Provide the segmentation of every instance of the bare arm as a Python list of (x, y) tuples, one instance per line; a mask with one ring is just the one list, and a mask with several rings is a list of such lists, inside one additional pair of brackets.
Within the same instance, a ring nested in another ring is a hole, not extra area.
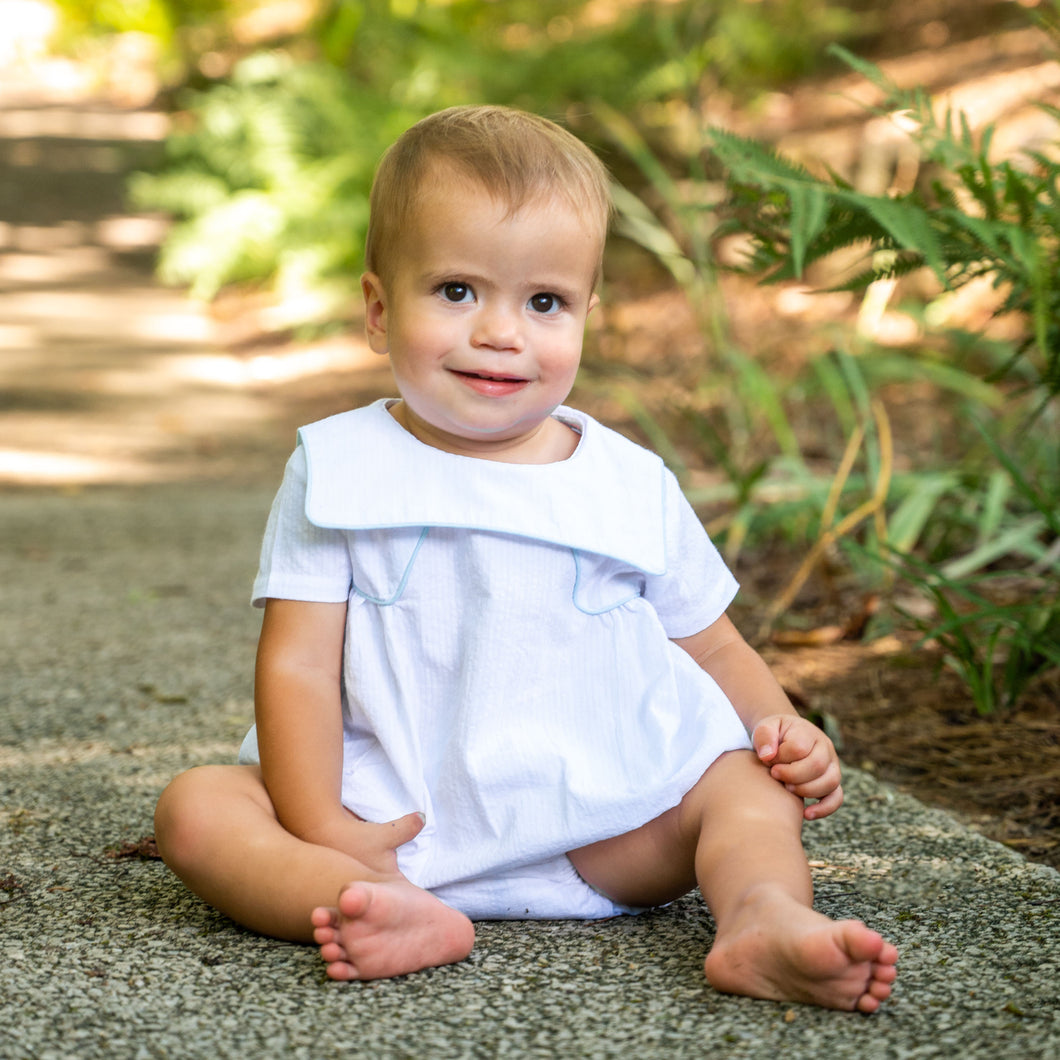
[(753, 732), (760, 721), (772, 715), (781, 714), (798, 715), (764, 660), (744, 639), (726, 614), (707, 628), (691, 637), (675, 639), (675, 643), (688, 653), (718, 684), (729, 698), (748, 731)]
[(797, 713), (764, 660), (744, 639), (728, 617), (724, 615), (708, 628), (690, 637), (675, 640), (716, 682), (729, 699), (744, 725), (751, 734), (756, 755), (770, 768), (771, 775), (799, 797), (820, 800), (804, 810), (808, 819), (826, 816), (839, 807), (843, 798), (838, 758), (831, 740), (819, 729)]
[(255, 710), (260, 759), (264, 782), (281, 824), (292, 833), (310, 842), (340, 848), (346, 822), (354, 820), (341, 805), (342, 752), (341, 675), (346, 605), (273, 599), (267, 600), (258, 649), (255, 678)]

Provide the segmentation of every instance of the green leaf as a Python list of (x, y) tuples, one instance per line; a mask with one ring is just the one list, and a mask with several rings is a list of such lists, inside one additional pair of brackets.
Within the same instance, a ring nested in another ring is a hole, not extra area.
[(1005, 403), (1005, 396), (998, 389), (965, 370), (938, 360), (897, 354), (891, 355), (879, 353), (865, 360), (865, 370), (874, 382), (893, 380), (907, 381), (926, 380), (939, 387), (972, 400), (988, 408), (999, 408)]
[(954, 473), (920, 473), (912, 477), (911, 489), (888, 518), (888, 541), (891, 547), (900, 552), (908, 552), (915, 546), (934, 512), (940, 498), (959, 484), (959, 477)]
[(802, 183), (817, 181), (810, 172), (804, 167), (758, 141), (735, 134), (717, 127), (710, 127), (707, 131), (709, 143), (714, 153), (737, 178), (759, 187), (767, 186), (766, 178), (773, 181)]
[(964, 578), (978, 571), (983, 570), (996, 561), (1009, 556), (1018, 556), (1025, 559), (1035, 560), (1041, 558), (1045, 551), (1040, 541), (1040, 537), (1047, 524), (1045, 519), (1037, 514), (1022, 520), (991, 539), (984, 542), (965, 555), (950, 561), (942, 566), (942, 572), (946, 577), (954, 580)]
[(923, 256), (926, 265), (931, 268), (942, 283), (946, 282), (942, 251), (928, 212), (906, 200), (861, 196), (862, 205), (892, 237), (898, 247), (915, 252)]
[(838, 44), (831, 44), (826, 50), (828, 54), (832, 55), (838, 58), (856, 72), (861, 74), (867, 80), (888, 95), (898, 92), (897, 86), (885, 76), (880, 68), (871, 62), (863, 59)]
[(978, 523), (977, 546), (981, 547), (988, 543), (999, 531), (1007, 510), (1007, 504), (1012, 492), (1012, 480), (1002, 469), (997, 468), (990, 473)]
[(823, 229), (829, 214), (829, 204), (825, 190), (820, 184), (798, 184), (792, 183), (787, 186), (791, 205), (790, 231), (792, 268), (795, 275), (802, 275), (805, 265), (807, 250)]
[(1041, 490), (1031, 483), (1013, 458), (1003, 447), (982, 421), (977, 418), (972, 422), (998, 462), (1006, 471), (1015, 487), (1025, 499), (1047, 523), (1052, 534), (1060, 536), (1060, 485), (1053, 480), (1051, 490), (1047, 480), (1043, 482)]
[(673, 202), (678, 198), (673, 180), (658, 156), (651, 149), (640, 132), (627, 116), (600, 100), (595, 103), (594, 110), (608, 132), (615, 141), (637, 165), (654, 189), (660, 193), (665, 201)]
[(632, 390), (623, 387), (614, 395), (624, 408), (630, 413), (647, 436), (652, 447), (663, 459), (665, 463), (679, 480), (687, 475), (687, 467), (682, 457), (670, 438), (665, 428)]
[(695, 280), (695, 267), (670, 232), (638, 197), (620, 185), (612, 185), (612, 194), (618, 216), (615, 225), (616, 231), (645, 248), (661, 262), (681, 286), (686, 288)]
[(746, 407), (755, 409), (768, 422), (775, 440), (782, 453), (794, 462), (801, 464), (803, 460), (799, 443), (786, 412), (777, 386), (760, 364), (745, 356), (739, 356), (732, 350), (726, 356), (727, 365), (736, 373), (738, 386)]

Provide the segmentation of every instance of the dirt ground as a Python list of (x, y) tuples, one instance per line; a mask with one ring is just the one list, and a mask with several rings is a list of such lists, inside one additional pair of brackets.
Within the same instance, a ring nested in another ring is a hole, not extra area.
[(762, 651), (801, 711), (830, 718), (840, 737), (843, 758), (916, 795), (921, 801), (946, 807), (985, 834), (1038, 861), (1060, 868), (1060, 675), (1055, 671), (1042, 678), (1013, 711), (1002, 716), (978, 717), (962, 680), (944, 668), (937, 653), (918, 645), (916, 636), (906, 635), (861, 643), (854, 641), (816, 647), (782, 648), (767, 645)]
[[(840, 747), (844, 758), (932, 804), (944, 806), (987, 835), (1032, 858), (1060, 868), (1060, 670), (1047, 673), (1028, 689), (1015, 711), (981, 718), (962, 679), (944, 666), (940, 653), (911, 630), (894, 625), (888, 598), (869, 595), (855, 584), (842, 564), (826, 558), (801, 589), (792, 608), (780, 616), (771, 634), (761, 633), (760, 618), (790, 581), (804, 554), (776, 546), (741, 551), (733, 567), (743, 587), (733, 610), (738, 625), (757, 645), (800, 710), (824, 726)], [(597, 339), (598, 345), (643, 349), (647, 358), (655, 345), (643, 332), (650, 327), (626, 300)], [(696, 344), (687, 315), (663, 293), (648, 299), (643, 313), (649, 320), (664, 321), (665, 347), (689, 349)], [(627, 411), (606, 398), (589, 382), (571, 400), (644, 443), (650, 442)], [(673, 375), (658, 374), (649, 387), (658, 388), (660, 408), (681, 375), (676, 368)], [(786, 321), (786, 341), (812, 343), (813, 320), (794, 327)], [(728, 283), (731, 304), (754, 298), (737, 283)], [(703, 454), (683, 451), (694, 474), (710, 474), (696, 464)], [(907, 417), (923, 416), (926, 409), (916, 400), (904, 411)], [(777, 309), (756, 303), (755, 314)], [(586, 375), (599, 369), (590, 355)], [(900, 408), (891, 407), (896, 423), (903, 419)]]
[[(0, 82), (0, 489), (83, 489), (101, 485), (221, 477), (237, 485), (276, 480), (298, 425), (391, 392), (388, 370), (354, 334), (313, 343), (294, 343), (282, 332), (268, 333), (270, 304), (235, 295), (203, 308), (154, 283), (149, 268), (165, 219), (130, 215), (121, 193), (124, 172), (151, 157), (166, 126), (165, 115), (99, 100), (24, 63)], [(865, 599), (824, 568), (812, 578), (779, 628), (803, 632), (759, 645), (799, 707), (824, 724), (841, 744), (844, 759), (960, 815), (980, 830), (1037, 860), (1060, 867), (1060, 674), (1047, 674), (1006, 717), (978, 717), (962, 682), (910, 633), (865, 634)], [(614, 372), (616, 360), (640, 370), (649, 364), (657, 391), (682, 386), (682, 369), (701, 341), (679, 297), (649, 280), (608, 291), (609, 308), (592, 323), (584, 379), (570, 402), (642, 440), (637, 423), (599, 380)], [(998, 99), (1001, 81), (1012, 86), (1028, 68), (1042, 72), (1043, 43), (1024, 34), (969, 36), (956, 31), (951, 4), (918, 2), (910, 33), (927, 34), (924, 49), (895, 60), (894, 73), (919, 78), (930, 53), (934, 70), (967, 98)], [(797, 292), (764, 295), (734, 281), (726, 290), (735, 337), (778, 363), (821, 341), (822, 322), (851, 320), (851, 305), (809, 301)], [(793, 149), (821, 149), (856, 158), (864, 146), (864, 129), (846, 118), (814, 123), (833, 99), (836, 85), (794, 90), (772, 110), (776, 139)], [(736, 570), (744, 588), (735, 616), (747, 632), (802, 558), (773, 550), (742, 555)], [(1029, 120), (1025, 98), (1016, 93), (1004, 129), (1014, 135)]]

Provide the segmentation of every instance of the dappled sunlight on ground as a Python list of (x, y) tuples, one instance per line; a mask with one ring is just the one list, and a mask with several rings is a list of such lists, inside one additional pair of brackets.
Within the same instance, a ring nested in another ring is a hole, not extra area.
[(172, 291), (161, 289), (140, 271), (105, 260), (89, 272), (78, 271), (61, 252), (48, 256), (0, 255), (0, 320), (0, 386), (4, 395), (1, 407), (0, 481), (25, 485), (152, 481), (227, 474), (259, 446), (261, 463), (275, 463), (293, 441), (296, 411), (285, 421), (284, 407), (321, 387), (339, 394), (341, 377), (362, 364), (374, 369), (385, 366), (355, 339), (337, 339), (280, 350), (257, 350), (242, 356), (225, 350), (216, 341), (216, 326), (205, 308)]
[(260, 445), (273, 463), (292, 443), (298, 412), (285, 416), (287, 403), (297, 404), (319, 388), (339, 395), (342, 377), (362, 365), (375, 370), (386, 367), (356, 339), (334, 339), (282, 349), (258, 349), (242, 355), (228, 351), (217, 342), (217, 326), (205, 307), (154, 284), (147, 272), (115, 260), (100, 248), (73, 247), (46, 254), (0, 253), (0, 435), (0, 482), (31, 484), (146, 481), (225, 474), (248, 448)]
[[(354, 335), (301, 344), (247, 343), (236, 325), (177, 290), (161, 287), (152, 276), (153, 255), (168, 226), (164, 217), (132, 213), (124, 200), (124, 178), (166, 134), (169, 119), (157, 111), (120, 109), (97, 98), (60, 99), (34, 62), (34, 46), (16, 53), (8, 47), (0, 92), (0, 484), (62, 486), (167, 481), (179, 478), (277, 474), (299, 423), (353, 404), (356, 393), (374, 395), (386, 385), (386, 366)], [(365, 392), (351, 379), (363, 368)]]

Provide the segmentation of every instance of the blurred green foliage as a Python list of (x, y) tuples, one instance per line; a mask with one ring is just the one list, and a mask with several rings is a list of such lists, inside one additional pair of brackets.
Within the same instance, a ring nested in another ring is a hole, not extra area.
[[(962, 675), (980, 712), (1012, 707), (1036, 674), (1060, 661), (1057, 575), (1060, 571), (1060, 401), (1057, 160), (1053, 153), (996, 162), (954, 114), (938, 124), (924, 95), (897, 93), (871, 64), (845, 60), (885, 91), (886, 105), (918, 116), (920, 152), (940, 178), (903, 197), (862, 195), (838, 178), (820, 180), (757, 142), (706, 133), (707, 104), (716, 92), (747, 108), (758, 94), (834, 63), (827, 48), (841, 40), (856, 47), (886, 23), (886, 2), (850, 0), (305, 0), (312, 17), (302, 31), (252, 48), (238, 43), (237, 18), (267, 0), (136, 0), (132, 3), (60, 0), (69, 32), (151, 34), (176, 81), (175, 124), (161, 168), (133, 179), (134, 200), (177, 218), (159, 262), (163, 277), (209, 299), (230, 283), (271, 285), (295, 311), (285, 322), (318, 325), (340, 318), (357, 291), (371, 175), (382, 152), (407, 125), (446, 105), (489, 101), (520, 106), (561, 120), (597, 149), (616, 175), (617, 232), (647, 250), (688, 296), (712, 360), (690, 363), (666, 409), (644, 401), (628, 365), (612, 394), (680, 475), (690, 447), (716, 472), (713, 484), (688, 488), (693, 502), (723, 510), (712, 530), (734, 560), (744, 545), (789, 540), (809, 547), (809, 562), (840, 544), (862, 586), (905, 585), (931, 604), (931, 611), (906, 616)], [(946, 288), (988, 275), (1007, 291), (1002, 310), (1027, 321), (1023, 340), (990, 342), (977, 333), (951, 333), (944, 351), (887, 352), (838, 339), (830, 355), (809, 360), (795, 379), (779, 380), (731, 337), (718, 287), (714, 245), (724, 229), (727, 219), (755, 239), (755, 270), (789, 278), (839, 245), (864, 245), (872, 266), (853, 287), (929, 265)], [(944, 440), (936, 449), (894, 452), (882, 394), (933, 386)], [(793, 601), (799, 573), (767, 613), (770, 622)], [(1060, 0), (1042, 0), (1044, 12), (1060, 23)]]
[[(801, 277), (809, 265), (845, 248), (862, 247), (868, 265), (841, 287), (861, 292), (877, 281), (900, 277), (926, 267), (932, 270), (945, 290), (953, 291), (979, 278), (988, 278), (995, 290), (1005, 292), (994, 315), (1019, 314), (1028, 322), (1028, 334), (997, 376), (1026, 365), (1047, 401), (1060, 395), (1060, 160), (1046, 151), (1029, 149), (1013, 158), (992, 158), (993, 126), (973, 134), (965, 115), (949, 113), (939, 118), (926, 92), (900, 90), (873, 65), (841, 51), (842, 58), (886, 93), (880, 114), (901, 114), (911, 121), (922, 167), (931, 175), (904, 194), (866, 195), (835, 173), (822, 178), (757, 142), (715, 129), (711, 147), (729, 171), (729, 227), (753, 236), (753, 256), (748, 268), (773, 282)], [(1060, 109), (1041, 107), (1059, 118)]]
[[(485, 101), (522, 106), (564, 121), (605, 153), (608, 137), (596, 120), (604, 108), (624, 114), (660, 144), (670, 135), (676, 111), (695, 110), (704, 92), (719, 90), (746, 96), (799, 74), (822, 60), (825, 45), (852, 28), (851, 14), (832, 0), (738, 0), (649, 2), (532, 0), (328, 0), (300, 35), (241, 58), (223, 81), (186, 89), (177, 98), (186, 118), (168, 142), (164, 166), (133, 181), (134, 200), (142, 207), (167, 210), (179, 220), (160, 257), (161, 276), (208, 298), (233, 281), (272, 283), (285, 297), (299, 296), (308, 319), (327, 320), (355, 288), (366, 224), (366, 197), (375, 164), (385, 147), (417, 118), (448, 105)], [(142, 0), (172, 20), (177, 4)], [(188, 6), (187, 17), (199, 19), (215, 0)]]
[(154, 41), (158, 50), (159, 73), (166, 80), (184, 77), (193, 64), (195, 53), (225, 34), (230, 17), (245, 4), (237, 4), (229, 0), (54, 0), (60, 15), (60, 45), (76, 49), (78, 44), (93, 39), (128, 33), (142, 34)]
[(367, 217), (366, 193), (376, 157), (402, 123), (402, 112), (379, 107), (377, 100), (336, 68), (320, 63), (297, 63), (281, 52), (262, 52), (240, 62), (230, 79), (193, 98), (194, 125), (169, 137), (165, 168), (158, 174), (137, 174), (132, 181), (132, 197), (143, 205), (168, 211), (181, 220), (162, 249), (160, 273), (168, 282), (188, 284), (195, 295), (209, 298), (230, 282), (271, 280), (286, 294), (313, 292), (320, 297), (336, 283), (348, 293), (356, 284)]

